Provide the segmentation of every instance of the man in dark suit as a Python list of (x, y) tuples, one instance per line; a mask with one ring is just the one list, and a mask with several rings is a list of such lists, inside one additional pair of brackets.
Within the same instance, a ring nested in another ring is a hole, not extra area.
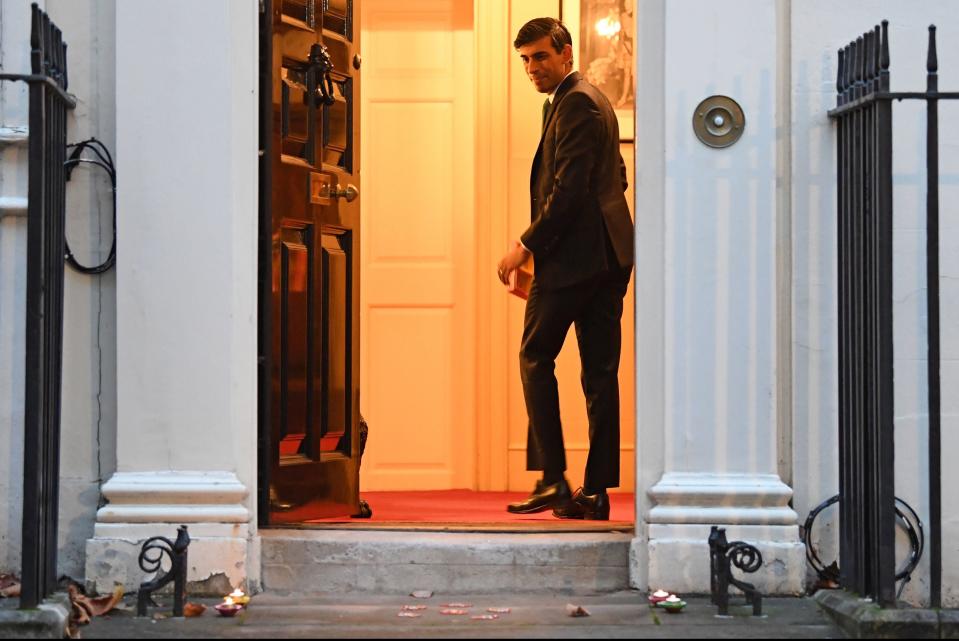
[[(624, 193), (627, 185), (616, 116), (606, 96), (572, 70), (572, 41), (566, 26), (553, 18), (538, 18), (521, 27), (514, 44), (537, 91), (549, 96), (544, 104), (542, 136), (531, 171), (531, 224), (498, 265), (499, 280), (508, 284), (511, 273), (533, 256), (535, 273), (527, 302), (520, 358), (521, 375), (529, 420), (526, 469), (544, 471), (528, 499), (508, 506), (509, 512), (525, 514), (551, 509), (560, 518), (609, 519), (609, 501), (606, 489), (619, 486), (619, 397), (618, 380), (623, 302), (633, 262), (633, 227)], [(590, 443), (584, 485), (572, 495), (564, 476), (566, 462), (554, 365), (571, 324), (575, 326), (582, 364), (582, 383), (587, 403)]]

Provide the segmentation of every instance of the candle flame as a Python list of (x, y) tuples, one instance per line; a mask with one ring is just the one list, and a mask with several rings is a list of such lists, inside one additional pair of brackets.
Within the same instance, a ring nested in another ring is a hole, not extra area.
[(224, 604), (227, 605), (234, 605), (234, 601), (233, 600), (230, 596), (226, 596), (224, 600)]
[(229, 596), (232, 597), (243, 597), (244, 595), (243, 591), (238, 588), (232, 592)]

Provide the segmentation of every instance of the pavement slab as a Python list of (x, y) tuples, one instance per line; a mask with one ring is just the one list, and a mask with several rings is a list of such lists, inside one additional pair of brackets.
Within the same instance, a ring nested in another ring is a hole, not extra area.
[[(169, 607), (156, 609), (152, 617), (137, 619), (131, 610), (100, 617), (80, 631), (84, 639), (133, 638), (519, 638), (844, 638), (840, 629), (822, 612), (813, 600), (805, 598), (764, 598), (764, 617), (751, 617), (751, 607), (733, 606), (729, 617), (717, 617), (708, 597), (689, 597), (685, 611), (676, 615), (649, 607), (642, 592), (624, 591), (576, 597), (562, 594), (525, 594), (505, 593), (497, 595), (436, 594), (430, 599), (374, 594), (349, 595), (264, 593), (253, 597), (248, 608), (233, 618), (222, 618), (210, 607), (201, 618), (169, 618)], [(469, 616), (440, 615), (444, 603), (471, 603)], [(509, 607), (512, 611), (494, 620), (473, 620), (470, 615), (485, 614), (488, 607)], [(426, 605), (419, 618), (397, 617), (403, 605)], [(565, 610), (568, 603), (585, 607), (591, 616), (572, 619)], [(196, 599), (211, 607), (216, 601)]]

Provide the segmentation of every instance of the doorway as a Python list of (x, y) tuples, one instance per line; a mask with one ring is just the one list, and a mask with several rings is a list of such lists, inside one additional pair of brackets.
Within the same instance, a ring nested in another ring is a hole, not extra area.
[[(529, 492), (537, 476), (525, 470), (526, 415), (516, 358), (522, 333), (524, 302), (508, 295), (496, 281), (493, 266), (510, 238), (517, 238), (529, 222), (528, 175), (540, 132), (537, 124), (542, 98), (533, 90), (509, 44), (518, 27), (532, 17), (559, 14), (559, 0), (492, 3), (481, 8), (469, 0), (410, 0), (400, 5), (388, 0), (363, 0), (361, 12), (364, 65), (362, 113), (364, 198), (361, 208), (366, 241), (361, 250), (361, 410), (371, 427), (360, 478), (362, 492), (453, 490)], [(588, 448), (588, 429), (579, 375), (579, 355), (574, 340), (569, 340), (557, 363), (571, 485), (579, 486)], [(622, 431), (622, 493), (634, 491), (635, 392), (633, 287), (624, 302), (622, 363), (620, 368)], [(484, 155), (498, 131), (505, 134), (503, 144), (487, 161), (499, 170), (500, 180), (484, 175)], [(625, 139), (621, 148), (630, 177), (633, 173), (633, 143)], [(490, 190), (503, 189), (503, 200), (488, 207)], [(490, 48), (504, 55), (488, 66)], [(486, 37), (490, 22), (499, 21), (497, 32)]]
[[(526, 416), (517, 364), (524, 305), (496, 283), (493, 267), (510, 238), (517, 238), (529, 222), (528, 175), (538, 140), (542, 97), (533, 91), (509, 44), (515, 31), (532, 16), (558, 14), (559, 0), (475, 3), (471, 0), (409, 0), (400, 7), (390, 0), (273, 0), (273, 24), (267, 26), (263, 56), (276, 62), (263, 80), (265, 155), (262, 193), (261, 266), (273, 267), (261, 280), (261, 439), (260, 524), (342, 521), (358, 510), (346, 494), (372, 499), (375, 522), (394, 509), (410, 511), (403, 500), (449, 501), (502, 504), (529, 492), (538, 474), (525, 471)], [(323, 398), (302, 401), (306, 425), (315, 425), (316, 437), (277, 421), (279, 403), (301, 398), (283, 393), (281, 356), (301, 338), (292, 324), (284, 334), (285, 310), (301, 311), (300, 325), (316, 329), (318, 353), (313, 370), (317, 390), (324, 393), (321, 372), (328, 373), (335, 335), (329, 331), (332, 309), (347, 313), (339, 322), (355, 351), (336, 357), (344, 363), (343, 425), (329, 437)], [(635, 413), (633, 287), (624, 302), (621, 386), (622, 482), (616, 502), (625, 506), (613, 519), (633, 523)], [(556, 365), (572, 487), (580, 485), (589, 440), (575, 341), (569, 340)], [(274, 481), (300, 463), (318, 466), (340, 465), (335, 475), (327, 475), (314, 511), (307, 515), (288, 494), (276, 495)], [(283, 117), (283, 105), (311, 105), (310, 95), (323, 100), (323, 59), (314, 59), (305, 37), (311, 33), (333, 53), (333, 104)], [(299, 130), (315, 151), (291, 169), (282, 137)], [(295, 191), (302, 211), (292, 232), (275, 233), (282, 209)], [(336, 266), (342, 264), (343, 304), (331, 307), (324, 302)], [(290, 46), (305, 48), (301, 60), (277, 49), (276, 28), (291, 32)], [(359, 473), (359, 414), (371, 427)], [(633, 176), (633, 142), (624, 140), (621, 151)], [(353, 203), (347, 187), (362, 186), (362, 195)], [(335, 141), (354, 141), (348, 155)], [(307, 243), (310, 224), (320, 233)], [(331, 497), (342, 507), (329, 511)]]

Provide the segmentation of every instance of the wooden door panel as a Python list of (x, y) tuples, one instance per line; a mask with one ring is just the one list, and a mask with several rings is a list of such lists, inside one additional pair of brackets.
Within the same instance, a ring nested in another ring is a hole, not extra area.
[(315, 25), (315, 9), (313, 0), (275, 0), (278, 2), (281, 19), (284, 23), (296, 26), (301, 26), (306, 29), (312, 29)]
[(369, 352), (367, 385), (364, 389), (364, 405), (371, 413), (371, 433), (362, 478), (364, 488), (377, 484), (386, 489), (449, 489), (457, 487), (457, 467), (462, 464), (457, 452), (472, 418), (458, 415), (459, 399), (452, 395), (450, 382), (455, 380), (455, 366), (452, 360), (454, 335), (453, 310), (448, 307), (412, 308), (405, 306), (399, 307), (378, 306), (369, 310), (365, 331), (368, 336)]
[(323, 340), (324, 368), (322, 398), (326, 399), (321, 427), (321, 453), (339, 452), (350, 455), (349, 441), (343, 439), (350, 434), (352, 385), (352, 364), (350, 360), (352, 338), (349, 320), (352, 302), (351, 251), (348, 233), (323, 233), (322, 240), (323, 303), (322, 308), (323, 321), (322, 336)]
[(312, 229), (307, 226), (301, 229), (285, 229), (293, 237), (282, 240), (279, 255), (280, 328), (277, 355), (277, 373), (280, 384), (277, 402), (281, 459), (292, 457), (306, 457), (309, 453), (309, 430), (314, 402), (313, 385), (311, 328), (313, 324), (313, 315), (308, 296), (312, 291)]

